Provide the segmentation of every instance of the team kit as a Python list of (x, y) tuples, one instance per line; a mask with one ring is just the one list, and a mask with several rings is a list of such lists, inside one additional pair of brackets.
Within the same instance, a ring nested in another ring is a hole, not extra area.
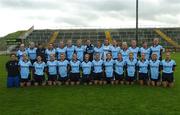
[[(121, 47), (116, 40), (112, 40), (111, 45), (108, 40), (104, 40), (104, 42), (97, 41), (96, 45), (91, 44), (91, 40), (86, 40), (86, 45), (83, 45), (81, 39), (77, 39), (76, 44), (72, 44), (72, 40), (68, 39), (66, 44), (64, 41), (61, 41), (56, 49), (51, 42), (46, 49), (40, 44), (36, 45), (31, 41), (27, 49), (24, 44), (20, 44), (18, 51), (15, 53), (10, 54), (10, 60), (6, 63), (7, 77), (7, 87), (27, 87), (32, 85), (36, 86), (43, 85), (41, 86), (50, 85), (77, 85), (81, 84), (85, 85), (89, 85), (96, 84), (94, 85), (117, 84), (121, 84), (132, 85), (135, 83), (142, 85), (153, 86), (174, 87), (174, 73), (176, 65), (175, 61), (171, 58), (171, 54), (169, 51), (165, 51), (163, 47), (159, 43), (159, 39), (155, 37), (150, 48), (146, 42), (142, 42), (142, 46), (138, 47), (135, 40), (131, 40), (130, 46), (128, 46), (127, 42), (122, 42)], [(162, 60), (162, 54), (164, 52), (164, 57)]]

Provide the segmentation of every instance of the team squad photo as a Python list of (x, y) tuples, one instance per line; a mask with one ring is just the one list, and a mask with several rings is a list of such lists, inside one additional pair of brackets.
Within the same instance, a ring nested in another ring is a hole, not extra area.
[(131, 85), (135, 84), (151, 86), (173, 87), (175, 82), (174, 75), (176, 64), (175, 60), (171, 59), (171, 54), (169, 50), (162, 47), (159, 43), (159, 38), (154, 38), (151, 45), (149, 47), (146, 41), (137, 46), (136, 40), (131, 40), (131, 43), (123, 42), (120, 45), (120, 41), (114, 40), (113, 39), (111, 43), (107, 38), (103, 42), (99, 41), (95, 44), (91, 44), (90, 40), (83, 41), (79, 38), (74, 45), (71, 39), (64, 41), (60, 41), (57, 48), (53, 43), (49, 43), (47, 48), (44, 47), (43, 44), (39, 43), (30, 42), (28, 48), (23, 44), (19, 44), (19, 49), (14, 53), (10, 53), (10, 60), (6, 64), (6, 69), (8, 74), (7, 79), (7, 87), (21, 87), (38, 86), (65, 85), (103, 85), (108, 84), (115, 85), (119, 84), (123, 85)]

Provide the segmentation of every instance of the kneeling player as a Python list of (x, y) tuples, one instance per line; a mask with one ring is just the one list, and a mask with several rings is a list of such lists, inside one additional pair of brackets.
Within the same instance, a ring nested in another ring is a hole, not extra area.
[(100, 58), (100, 54), (98, 53), (96, 53), (95, 56), (95, 60), (92, 61), (93, 67), (93, 76), (94, 84), (98, 85), (96, 84), (99, 84), (97, 83), (102, 84), (103, 72), (103, 68), (102, 70), (103, 66), (103, 62)]
[(126, 60), (126, 72), (127, 70), (126, 75), (126, 84), (128, 85), (131, 84), (129, 85), (134, 84), (134, 82), (136, 79), (136, 68), (137, 60), (133, 58), (133, 54), (131, 51), (129, 54), (129, 59)]
[(115, 60), (115, 84), (120, 84), (118, 83), (123, 84), (124, 84), (124, 80), (123, 82), (124, 76), (124, 72), (125, 62), (122, 57), (122, 54), (120, 53), (118, 53), (118, 58), (119, 59)]
[(85, 57), (85, 62), (84, 60), (81, 64), (82, 72), (82, 82), (85, 86), (87, 84), (91, 85), (92, 83), (92, 78), (91, 73), (92, 67), (92, 63), (93, 62), (89, 61), (89, 56), (90, 58), (89, 54), (86, 54)]
[(27, 54), (23, 54), (22, 60), (19, 61), (20, 75), (20, 86), (22, 87), (27, 86), (31, 86), (30, 76), (30, 72), (32, 65), (30, 61), (28, 59)]
[(148, 81), (149, 77), (148, 76), (149, 62), (146, 58), (145, 53), (142, 53), (141, 56), (141, 60), (139, 60), (137, 64), (139, 77), (139, 81), (140, 85), (144, 85), (146, 82), (148, 86), (149, 84), (149, 79)]
[(166, 55), (166, 59), (162, 60), (161, 67), (162, 65), (162, 81), (163, 87), (168, 87), (166, 86), (173, 87), (174, 85), (174, 74), (173, 76), (176, 64), (174, 60), (171, 59), (170, 52), (167, 52)]
[(45, 77), (44, 72), (46, 66), (45, 62), (42, 61), (42, 57), (41, 56), (37, 56), (37, 60), (38, 61), (34, 62), (33, 66), (34, 70), (34, 78), (35, 82), (34, 85), (36, 86), (41, 85), (45, 86), (43, 85), (46, 85), (45, 81)]
[(80, 83), (80, 62), (77, 58), (77, 54), (75, 52), (73, 55), (73, 58), (70, 62), (70, 66), (71, 70), (70, 75), (70, 81), (71, 85), (75, 85), (73, 84), (79, 85)]
[(58, 61), (58, 71), (59, 75), (58, 78), (58, 85), (60, 85), (64, 84), (69, 85), (69, 83), (68, 79), (69, 81), (68, 74), (69, 62), (66, 60), (64, 59), (66, 58), (65, 53), (61, 53), (60, 56), (60, 61)]
[(106, 61), (104, 61), (105, 76), (106, 77), (103, 83), (104, 84), (105, 84), (109, 83), (114, 84), (114, 74), (113, 74), (114, 60), (112, 58), (111, 53), (107, 53), (106, 56), (107, 57)]
[(50, 55), (50, 59), (51, 60), (47, 61), (48, 77), (48, 85), (52, 86), (50, 85), (56, 85), (57, 79), (57, 61), (55, 59), (55, 55), (53, 54)]
[(160, 80), (160, 60), (157, 59), (157, 55), (158, 54), (154, 53), (152, 55), (152, 61), (151, 59), (149, 63), (150, 67), (150, 77), (152, 87), (153, 86), (157, 86), (155, 85), (160, 86), (161, 85)]

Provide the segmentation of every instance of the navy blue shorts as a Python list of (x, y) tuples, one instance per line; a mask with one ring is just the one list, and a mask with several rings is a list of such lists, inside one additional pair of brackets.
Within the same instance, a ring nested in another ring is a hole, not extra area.
[(81, 80), (82, 83), (88, 83), (92, 81), (92, 77), (90, 73), (89, 75), (87, 74), (83, 74)]
[(139, 80), (148, 80), (149, 79), (148, 74), (149, 73), (139, 73)]
[(93, 80), (102, 80), (103, 79), (103, 75), (102, 72), (100, 73), (93, 73)]
[(70, 73), (70, 81), (76, 82), (80, 80), (80, 73)]
[(65, 82), (69, 80), (70, 79), (66, 76), (67, 77), (63, 77), (59, 76), (58, 79), (58, 81), (63, 82)]
[(173, 73), (164, 73), (163, 71), (162, 76), (162, 81), (166, 81), (171, 83), (174, 82), (174, 77)]
[(44, 80), (45, 82), (45, 76), (43, 75), (38, 75), (34, 74), (34, 78), (35, 82), (42, 83)]
[(15, 87), (19, 87), (19, 81), (20, 83), (19, 76), (8, 76), (7, 79), (7, 86), (8, 88)]
[(133, 76), (134, 77), (126, 76), (125, 80), (129, 82), (134, 82), (135, 81), (135, 77)]
[(157, 79), (150, 78), (151, 81), (158, 82), (160, 81), (160, 72), (159, 75)]
[(124, 79), (124, 74), (120, 75), (115, 72), (115, 80), (123, 81), (122, 80)]
[(114, 77), (106, 77), (107, 84), (108, 83), (112, 83), (110, 82), (114, 80)]
[(48, 75), (48, 81), (56, 81), (57, 79), (57, 75)]

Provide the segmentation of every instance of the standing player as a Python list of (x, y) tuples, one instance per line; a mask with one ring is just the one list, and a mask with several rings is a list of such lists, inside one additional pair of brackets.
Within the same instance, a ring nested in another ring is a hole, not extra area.
[(46, 85), (45, 78), (45, 73), (44, 75), (46, 65), (45, 62), (42, 61), (42, 57), (41, 56), (37, 56), (37, 60), (38, 61), (34, 62), (33, 66), (34, 74), (34, 81), (35, 79), (34, 84), (36, 86), (41, 85), (45, 86), (43, 85)]
[(129, 85), (134, 84), (134, 82), (136, 79), (136, 69), (137, 65), (136, 67), (137, 63), (137, 59), (135, 59), (133, 55), (135, 53), (131, 52), (129, 54), (129, 59), (126, 60), (126, 83), (127, 85), (131, 84)]
[(23, 54), (22, 56), (22, 60), (20, 60), (18, 66), (19, 64), (20, 72), (20, 86), (22, 87), (27, 86), (31, 86), (30, 76), (30, 72), (32, 65), (30, 61), (29, 62), (27, 54)]
[(87, 84), (92, 85), (92, 77), (91, 73), (92, 69), (92, 63), (93, 62), (89, 61), (89, 54), (85, 54), (85, 62), (84, 60), (81, 64), (82, 72), (82, 82), (85, 86)]
[(103, 48), (101, 42), (99, 41), (97, 41), (97, 45), (98, 46), (94, 47), (94, 57), (96, 53), (99, 53), (100, 55), (100, 59), (102, 59), (103, 52)]
[(10, 59), (11, 57), (10, 62), (9, 60), (6, 64), (7, 75), (8, 73), (7, 80), (7, 86), (8, 88), (15, 87), (19, 87), (19, 77), (18, 62), (16, 56), (16, 54), (10, 54)]
[(114, 83), (114, 70), (113, 72), (114, 64), (114, 60), (112, 58), (111, 53), (107, 53), (106, 55), (107, 59), (104, 61), (104, 65), (105, 77), (106, 77), (103, 84), (105, 84), (109, 83), (113, 85)]
[(112, 57), (115, 61), (118, 57), (118, 54), (120, 51), (121, 50), (119, 46), (118, 45), (116, 40), (113, 40), (112, 42), (112, 46), (110, 46), (110, 50), (112, 54)]
[(74, 84), (79, 85), (80, 83), (80, 64), (81, 64), (79, 60), (77, 59), (77, 55), (75, 52), (73, 55), (73, 58), (70, 62), (70, 71), (71, 69), (70, 74), (70, 81), (71, 85), (76, 85)]
[(149, 79), (148, 74), (149, 66), (149, 62), (146, 58), (146, 57), (145, 53), (142, 53), (141, 55), (141, 59), (138, 61), (137, 66), (138, 70), (139, 80), (140, 85), (144, 85), (146, 82), (148, 86), (149, 84)]
[(25, 48), (25, 45), (23, 44), (21, 44), (19, 49), (16, 54), (16, 55), (18, 58), (18, 60), (22, 60), (23, 54), (27, 54), (27, 52)]
[(66, 51), (67, 47), (65, 46), (63, 41), (60, 41), (59, 47), (57, 48), (56, 49), (57, 58), (59, 61), (61, 56), (59, 55), (64, 54), (66, 54)]
[(43, 46), (43, 45), (39, 43), (38, 46), (37, 50), (36, 51), (37, 56), (41, 56), (43, 62), (46, 62), (45, 54), (45, 50), (46, 50)]
[(120, 84), (118, 83), (123, 84), (124, 84), (124, 80), (123, 82), (124, 76), (125, 62), (122, 57), (122, 54), (120, 53), (118, 53), (118, 58), (119, 59), (115, 60), (115, 84)]
[(150, 49), (151, 53), (149, 54), (157, 53), (155, 54), (157, 54), (157, 58), (158, 60), (162, 60), (162, 54), (163, 48), (160, 44), (159, 46), (159, 38), (154, 38), (153, 42), (153, 46), (150, 47)]
[(50, 59), (51, 60), (47, 61), (48, 77), (48, 85), (52, 86), (50, 85), (56, 85), (57, 79), (57, 61), (55, 59), (55, 55), (53, 54), (50, 55)]
[(129, 47), (129, 51), (133, 53), (134, 59), (138, 59), (139, 49), (139, 47), (137, 47), (137, 43), (136, 40), (131, 40), (131, 47)]
[(73, 44), (72, 46), (72, 40), (69, 39), (67, 42), (66, 55), (68, 61), (72, 60), (72, 57), (75, 49)]
[(83, 45), (82, 47), (82, 41), (83, 40), (79, 39), (77, 41), (77, 46), (75, 46), (75, 52), (77, 55), (78, 60), (81, 62), (83, 61), (84, 57), (84, 53), (85, 49)]
[(149, 60), (150, 58), (150, 48), (148, 48), (147, 44), (148, 43), (144, 41), (143, 44), (143, 45), (140, 49), (140, 55), (145, 54), (145, 59)]
[(68, 79), (69, 81), (68, 75), (69, 63), (66, 59), (65, 53), (61, 53), (60, 56), (60, 60), (58, 62), (58, 72), (59, 76), (58, 77), (58, 85), (60, 85), (64, 84), (69, 85)]
[(53, 55), (55, 56), (56, 54), (56, 50), (54, 48), (53, 44), (51, 42), (48, 47), (48, 50), (47, 48), (45, 52), (46, 56), (46, 60), (49, 61), (52, 54)]
[(158, 60), (157, 55), (157, 53), (153, 53), (152, 56), (152, 61), (151, 59), (149, 64), (150, 66), (150, 75), (151, 85), (153, 86), (157, 85), (158, 86), (162, 85), (160, 83), (160, 60)]
[(36, 61), (37, 55), (36, 50), (37, 52), (37, 48), (35, 46), (34, 42), (30, 42), (29, 48), (27, 49), (27, 53), (30, 60), (32, 64)]
[(89, 54), (90, 58), (89, 59), (91, 62), (93, 60), (94, 46), (92, 45), (90, 40), (88, 39), (86, 42), (87, 45), (85, 47), (85, 54)]
[(122, 50), (120, 51), (122, 55), (123, 60), (125, 61), (129, 58), (129, 54), (130, 52), (128, 48), (127, 42), (123, 42), (122, 45)]
[(110, 49), (111, 45), (109, 43), (108, 39), (106, 39), (104, 40), (103, 49), (103, 59), (105, 62), (106, 58), (106, 54), (110, 52)]
[(103, 60), (100, 59), (100, 54), (98, 53), (95, 54), (95, 58), (92, 62), (93, 66), (93, 77), (94, 83), (95, 85), (100, 84), (101, 85), (102, 84), (103, 72)]
[(167, 52), (166, 55), (166, 59), (162, 60), (161, 67), (162, 65), (162, 81), (163, 87), (168, 87), (166, 86), (173, 87), (174, 85), (174, 73), (176, 65), (175, 61), (171, 59), (170, 52)]

